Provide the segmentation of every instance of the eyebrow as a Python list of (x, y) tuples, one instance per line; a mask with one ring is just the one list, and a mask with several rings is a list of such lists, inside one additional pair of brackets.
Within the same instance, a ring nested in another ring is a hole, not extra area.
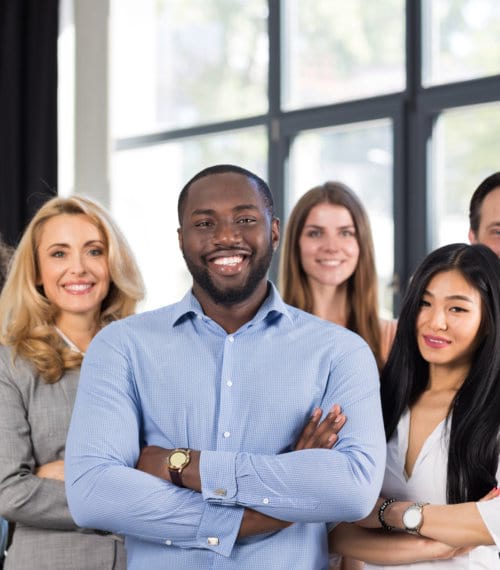
[[(473, 299), (467, 296), (463, 295), (449, 295), (451, 296), (446, 296), (445, 299), (450, 300), (459, 300), (471, 303), (474, 303)], [(427, 290), (425, 290), (423, 295), (428, 295), (434, 297), (432, 293)]]
[[(256, 205), (252, 204), (243, 204), (234, 207), (232, 211), (237, 212), (247, 210), (257, 210), (259, 209)], [(191, 216), (202, 215), (216, 215), (216, 211), (213, 209), (197, 209), (192, 212)]]
[[(54, 243), (49, 245), (46, 249), (48, 250), (54, 247), (65, 248), (69, 248), (70, 246), (69, 244), (65, 243), (61, 242), (63, 243)], [(106, 243), (102, 240), (98, 239), (94, 240), (90, 240), (84, 243), (84, 247), (94, 244), (99, 244), (104, 246), (105, 244)]]
[[(325, 227), (329, 227), (316, 224), (307, 224), (303, 227), (308, 228), (313, 228), (322, 229)], [(349, 225), (340, 226), (336, 228), (335, 229), (343, 230), (348, 229), (355, 229), (354, 223)]]

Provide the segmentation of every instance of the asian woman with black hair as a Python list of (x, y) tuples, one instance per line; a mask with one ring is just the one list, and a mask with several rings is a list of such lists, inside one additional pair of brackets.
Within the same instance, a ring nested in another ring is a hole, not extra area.
[(452, 244), (438, 249), (427, 257), (416, 272), (405, 295), (394, 344), (381, 378), (381, 391), (387, 442), (387, 463), (382, 495), (371, 515), (360, 523), (339, 525), (330, 535), (330, 550), (366, 561), (366, 568), (447, 569), (500, 568), (500, 493), (497, 488), (499, 475), (500, 385), (500, 264), (491, 250), (481, 245)]

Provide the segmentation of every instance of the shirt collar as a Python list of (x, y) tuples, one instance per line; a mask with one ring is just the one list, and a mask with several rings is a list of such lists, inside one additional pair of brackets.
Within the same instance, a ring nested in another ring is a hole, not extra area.
[[(286, 316), (291, 322), (292, 320), (289, 309), (282, 299), (276, 287), (272, 282), (268, 281), (268, 294), (255, 316), (246, 325), (259, 322), (265, 319), (272, 314), (280, 314)], [(200, 304), (190, 289), (179, 303), (175, 305), (173, 316), (173, 326), (175, 326), (186, 318), (193, 317), (203, 317), (204, 313)]]

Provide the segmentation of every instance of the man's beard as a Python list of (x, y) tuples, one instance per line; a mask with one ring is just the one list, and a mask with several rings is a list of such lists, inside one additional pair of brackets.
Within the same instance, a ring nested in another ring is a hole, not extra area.
[(196, 265), (183, 251), (183, 255), (187, 266), (193, 278), (194, 282), (210, 296), (215, 303), (220, 305), (229, 306), (245, 301), (251, 296), (266, 275), (270, 265), (273, 253), (272, 245), (270, 242), (267, 250), (261, 257), (256, 258), (246, 280), (243, 284), (236, 287), (228, 287), (224, 289), (219, 289), (213, 281), (207, 268), (203, 266)]

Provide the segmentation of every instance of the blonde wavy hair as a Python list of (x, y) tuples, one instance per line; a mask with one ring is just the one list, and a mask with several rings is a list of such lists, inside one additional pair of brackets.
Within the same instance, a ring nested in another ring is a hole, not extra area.
[(72, 196), (68, 198), (56, 197), (46, 202), (35, 215), (27, 227), (15, 252), (4, 288), (0, 296), (0, 339), (2, 343), (13, 347), (14, 356), (20, 356), (30, 361), (47, 383), (58, 382), (65, 370), (80, 367), (82, 355), (68, 348), (55, 330), (53, 324), (57, 309), (43, 293), (43, 288), (37, 285), (39, 275), (37, 251), (45, 223), (51, 218), (61, 215), (84, 215), (96, 226), (103, 236), (107, 250), (110, 279), (110, 290), (102, 303), (98, 326), (100, 328), (111, 322), (133, 314), (137, 304), (144, 296), (144, 287), (140, 273), (128, 243), (107, 211), (93, 200), (80, 196)]
[(279, 282), (283, 297), (286, 303), (311, 313), (313, 312), (313, 298), (308, 278), (301, 264), (299, 241), (308, 215), (315, 206), (322, 204), (330, 204), (345, 207), (350, 213), (354, 223), (359, 250), (359, 259), (356, 269), (348, 281), (348, 298), (349, 308), (347, 327), (361, 336), (367, 342), (374, 354), (379, 368), (383, 366), (381, 350), (381, 335), (378, 309), (377, 278), (375, 266), (373, 241), (368, 216), (360, 200), (348, 186), (339, 182), (327, 182), (321, 186), (315, 187), (304, 194), (294, 207), (286, 225), (285, 237), (281, 257)]

